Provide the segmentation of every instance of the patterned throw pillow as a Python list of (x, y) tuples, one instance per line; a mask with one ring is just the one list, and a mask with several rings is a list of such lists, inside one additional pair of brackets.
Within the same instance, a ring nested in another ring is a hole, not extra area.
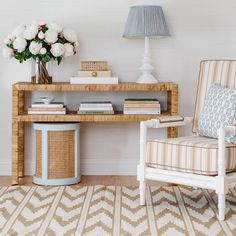
[[(199, 136), (204, 136), (212, 138), (218, 138), (218, 130), (221, 126), (226, 127), (224, 126), (232, 125), (236, 120), (236, 89), (227, 88), (216, 84), (212, 84), (207, 92), (202, 110), (200, 116), (197, 132)], [(226, 137), (226, 141), (232, 143), (236, 144), (236, 135), (232, 136)]]

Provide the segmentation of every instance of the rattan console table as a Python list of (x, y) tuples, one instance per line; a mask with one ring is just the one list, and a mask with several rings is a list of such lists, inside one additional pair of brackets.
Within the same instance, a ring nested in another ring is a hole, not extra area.
[[(27, 122), (137, 122), (160, 117), (156, 115), (124, 115), (118, 112), (113, 115), (79, 115), (75, 113), (69, 113), (65, 115), (28, 115), (25, 109), (25, 92), (32, 91), (56, 91), (99, 92), (124, 92), (128, 91), (132, 92), (143, 91), (167, 91), (167, 112), (162, 112), (161, 116), (167, 116), (176, 115), (178, 112), (178, 85), (174, 83), (170, 82), (154, 84), (121, 83), (114, 85), (74, 85), (67, 83), (39, 84), (32, 84), (28, 82), (21, 82), (12, 85), (12, 99), (13, 103), (12, 112), (12, 185), (18, 184), (18, 179), (24, 176), (24, 123)], [(171, 127), (167, 129), (168, 137), (176, 137), (178, 133), (177, 127)]]

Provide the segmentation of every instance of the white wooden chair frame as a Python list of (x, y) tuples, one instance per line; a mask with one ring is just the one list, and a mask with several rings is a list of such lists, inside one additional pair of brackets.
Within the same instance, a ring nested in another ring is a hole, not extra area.
[(163, 128), (177, 126), (182, 126), (193, 122), (193, 117), (185, 117), (183, 121), (178, 122), (162, 123), (157, 119), (149, 120), (141, 122), (140, 127), (140, 162), (137, 169), (137, 178), (139, 182), (140, 200), (140, 205), (145, 205), (145, 199), (146, 179), (179, 184), (215, 190), (218, 195), (218, 200), (219, 220), (224, 220), (225, 216), (225, 194), (227, 194), (230, 187), (234, 184), (236, 184), (236, 172), (231, 173), (227, 174), (225, 166), (225, 135), (236, 135), (236, 122), (234, 125), (219, 129), (218, 149), (218, 175), (214, 176), (208, 176), (196, 174), (179, 172), (175, 171), (167, 170), (156, 168), (147, 167), (146, 164), (147, 142), (147, 128)]

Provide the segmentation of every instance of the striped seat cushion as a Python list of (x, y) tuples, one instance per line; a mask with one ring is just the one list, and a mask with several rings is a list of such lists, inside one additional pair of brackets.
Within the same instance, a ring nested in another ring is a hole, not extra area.
[[(147, 146), (147, 158), (146, 162), (147, 166), (157, 168), (170, 170), (205, 175), (217, 175), (218, 171), (218, 140), (204, 137), (196, 136), (192, 136), (188, 137), (184, 137), (174, 138), (162, 140), (156, 140), (148, 141)], [(226, 143), (226, 166), (227, 172), (236, 171), (236, 145), (228, 143)]]

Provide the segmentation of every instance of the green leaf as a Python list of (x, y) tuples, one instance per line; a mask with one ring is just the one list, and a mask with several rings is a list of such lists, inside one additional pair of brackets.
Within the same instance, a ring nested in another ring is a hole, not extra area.
[(62, 60), (62, 57), (57, 57), (56, 59), (57, 61), (57, 63), (59, 66)]
[(6, 46), (12, 49), (14, 49), (12, 42), (11, 44), (7, 44)]
[(45, 24), (45, 26), (43, 26), (41, 31), (44, 33), (48, 30), (48, 28)]
[(42, 61), (46, 63), (50, 61), (51, 59), (50, 55), (48, 53), (42, 56)]
[(26, 60), (31, 58), (32, 56), (31, 51), (30, 53), (29, 48), (28, 48), (23, 52), (24, 56), (24, 60), (26, 61)]
[(25, 60), (23, 60), (23, 56), (22, 53), (18, 53), (18, 51), (15, 56), (16, 59), (19, 60), (20, 64), (21, 63)]
[(38, 43), (42, 43), (44, 41), (41, 39), (37, 38), (34, 40)]
[(63, 44), (67, 43), (65, 42), (67, 41), (63, 38), (61, 38), (59, 37), (57, 42)]
[(27, 60), (31, 58), (34, 58), (34, 55), (31, 54), (28, 47), (27, 49), (26, 47), (25, 51), (21, 52), (22, 53), (16, 52), (15, 57), (16, 59), (20, 61), (20, 63), (22, 63)]

